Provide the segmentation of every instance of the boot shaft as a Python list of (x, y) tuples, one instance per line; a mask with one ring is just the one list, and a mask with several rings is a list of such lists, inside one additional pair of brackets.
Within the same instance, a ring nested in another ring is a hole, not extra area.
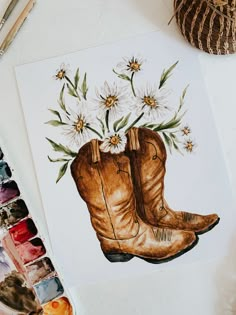
[[(165, 214), (164, 205), (164, 178), (166, 171), (165, 167), (166, 157), (166, 151), (165, 146), (160, 136), (155, 132), (146, 128), (134, 128), (133, 133), (129, 132), (129, 147), (126, 153), (130, 159), (131, 163), (132, 175), (135, 188), (135, 193), (137, 201), (137, 212), (143, 221), (153, 224)], [(157, 213), (156, 209), (161, 209)]]
[(84, 145), (80, 150), (76, 158), (71, 165), (71, 172), (77, 187), (79, 193), (82, 198), (87, 204), (91, 217), (92, 224), (97, 234), (115, 240), (130, 238), (136, 235), (138, 231), (138, 226), (136, 216), (136, 204), (133, 189), (129, 159), (122, 153), (117, 155), (108, 153), (99, 152), (99, 142), (95, 140)]

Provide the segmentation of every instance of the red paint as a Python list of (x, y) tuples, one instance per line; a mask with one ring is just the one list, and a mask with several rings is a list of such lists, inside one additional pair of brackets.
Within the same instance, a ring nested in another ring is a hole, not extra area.
[(42, 256), (46, 253), (46, 250), (41, 240), (42, 239), (36, 238), (34, 240), (28, 241), (23, 244), (16, 246), (16, 248), (24, 264), (26, 264)]
[(32, 238), (37, 234), (37, 228), (36, 228), (32, 219), (28, 219), (23, 221), (22, 221), (15, 226), (10, 229), (10, 233), (13, 240), (16, 245), (23, 243)]

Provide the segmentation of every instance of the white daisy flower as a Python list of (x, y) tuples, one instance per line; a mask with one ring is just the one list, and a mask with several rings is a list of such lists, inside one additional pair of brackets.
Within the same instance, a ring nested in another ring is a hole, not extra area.
[(90, 115), (86, 113), (86, 111), (85, 107), (83, 103), (79, 103), (78, 105), (78, 109), (75, 113), (72, 109), (67, 111), (71, 114), (66, 117), (66, 126), (63, 127), (64, 131), (64, 135), (70, 138), (70, 142), (78, 147), (80, 147), (92, 139), (97, 138), (98, 138), (99, 134), (96, 130), (96, 124), (94, 120)]
[(124, 132), (114, 133), (114, 132), (112, 133), (108, 133), (103, 142), (100, 146), (100, 150), (103, 152), (111, 152), (111, 154), (119, 154), (119, 153), (124, 151), (127, 142), (127, 138)]
[(56, 70), (56, 74), (52, 77), (56, 80), (62, 80), (67, 76), (70, 71), (69, 70), (69, 65), (65, 65), (63, 62), (60, 66), (60, 68)]
[(113, 120), (120, 117), (122, 115), (129, 109), (130, 102), (128, 96), (127, 91), (127, 87), (118, 87), (116, 83), (114, 83), (110, 85), (105, 81), (104, 85), (101, 89), (96, 91), (97, 99), (94, 101), (98, 102), (99, 106), (99, 117), (104, 118), (107, 111), (108, 109), (110, 117)]
[(137, 73), (141, 71), (142, 70), (142, 66), (144, 62), (144, 59), (138, 56), (137, 57), (133, 56), (129, 58), (125, 57), (123, 57), (123, 60), (117, 64), (117, 68), (123, 73)]
[(145, 88), (147, 89), (137, 91), (137, 95), (134, 106), (136, 109), (138, 115), (139, 115), (144, 112), (144, 118), (154, 121), (158, 119), (161, 116), (168, 110), (169, 110), (167, 98), (170, 92), (166, 90), (162, 88), (163, 89), (159, 89), (156, 87), (151, 87), (149, 86)]

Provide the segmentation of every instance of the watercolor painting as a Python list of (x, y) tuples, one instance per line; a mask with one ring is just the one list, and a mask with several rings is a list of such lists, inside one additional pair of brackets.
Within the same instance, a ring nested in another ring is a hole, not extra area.
[[(234, 206), (223, 155), (209, 100), (197, 55), (187, 53), (185, 48), (180, 41), (160, 31), (131, 38), (16, 67), (16, 76), (34, 164), (51, 242), (55, 257), (61, 263), (68, 286), (76, 289), (91, 284), (138, 276), (161, 269), (166, 270), (173, 267), (220, 258), (226, 255), (230, 248), (231, 233), (233, 229)], [(38, 272), (48, 273), (41, 264)]]
[(164, 192), (167, 155), (176, 152), (184, 156), (184, 152), (193, 153), (197, 147), (196, 143), (191, 139), (192, 133), (191, 126), (182, 123), (186, 110), (184, 102), (188, 87), (185, 87), (180, 96), (178, 108), (169, 107), (168, 97), (171, 92), (168, 88), (168, 80), (173, 74), (178, 62), (164, 69), (160, 75), (159, 81), (152, 85), (144, 81), (143, 88), (136, 88), (135, 81), (140, 72), (145, 72), (145, 61), (143, 57), (133, 55), (128, 58), (124, 58), (112, 69), (116, 82), (105, 82), (101, 88), (94, 87), (96, 94), (96, 99), (90, 98), (88, 84), (88, 73), (81, 74), (79, 67), (71, 78), (68, 65), (62, 64), (55, 74), (54, 79), (61, 82), (61, 88), (58, 99), (58, 107), (48, 109), (53, 118), (46, 123), (61, 130), (64, 140), (63, 144), (56, 142), (48, 137), (47, 139), (53, 150), (59, 154), (56, 158), (48, 156), (50, 163), (61, 163), (56, 183), (60, 181), (70, 166), (71, 173), (81, 198), (86, 202), (90, 215), (93, 228), (100, 243), (103, 254), (111, 262), (127, 262), (135, 256), (153, 264), (165, 262), (180, 256), (194, 247), (198, 241), (198, 235), (210, 231), (219, 221), (218, 214), (198, 214), (172, 210), (165, 199)]

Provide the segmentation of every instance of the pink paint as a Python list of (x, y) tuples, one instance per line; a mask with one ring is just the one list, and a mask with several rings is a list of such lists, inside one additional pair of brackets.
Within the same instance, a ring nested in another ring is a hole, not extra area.
[(43, 244), (41, 239), (37, 238), (36, 238), (32, 240), (20, 245), (16, 246), (16, 248), (24, 264), (26, 264), (42, 256), (46, 253), (46, 250)]

